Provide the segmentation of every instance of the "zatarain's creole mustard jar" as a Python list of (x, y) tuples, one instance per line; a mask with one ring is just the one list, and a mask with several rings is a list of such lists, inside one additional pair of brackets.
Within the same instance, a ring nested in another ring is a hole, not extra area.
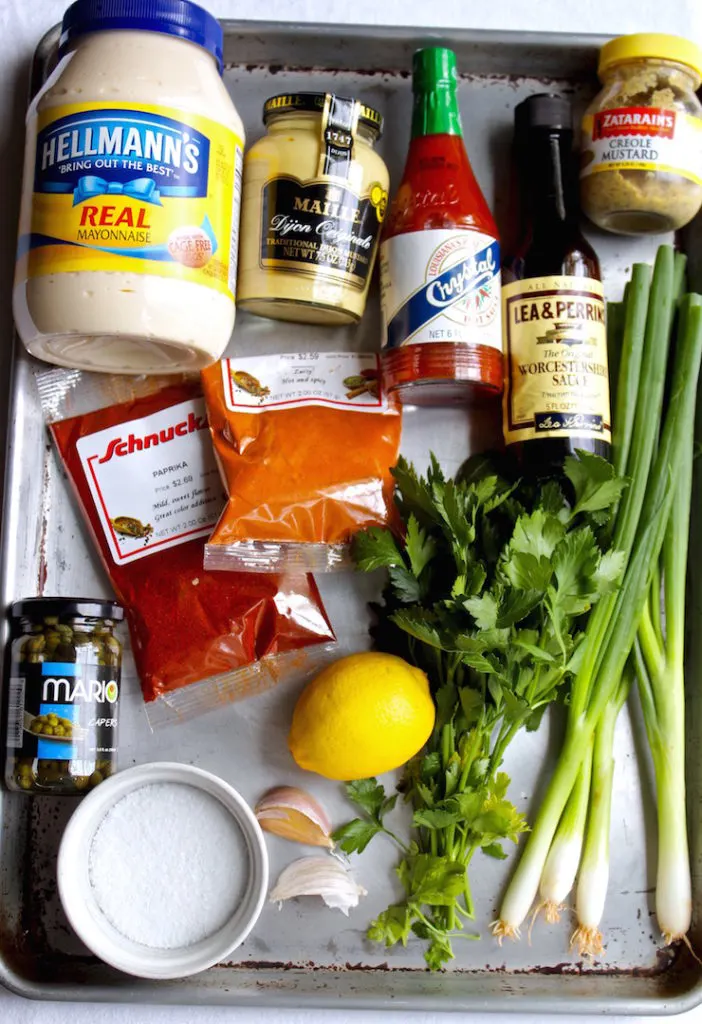
[(598, 72), (603, 87), (588, 109), (582, 123), (581, 206), (594, 223), (609, 231), (634, 235), (665, 232), (683, 227), (696, 215), (702, 205), (702, 105), (696, 94), (702, 80), (702, 49), (690, 40), (670, 35), (642, 33), (612, 39), (601, 49)]
[(321, 93), (300, 93), (272, 97), (265, 103), (263, 117), (268, 133), (254, 144), (245, 156), (241, 246), (237, 304), (256, 315), (289, 321), (332, 325), (359, 321), (365, 308), (381, 227), (387, 205), (389, 178), (385, 163), (373, 148), (383, 129), (379, 112), (355, 99)]
[(18, 331), (30, 353), (60, 365), (109, 372), (142, 373), (196, 370), (221, 357), (234, 325), (239, 206), (244, 137), (243, 125), (222, 81), (222, 30), (212, 15), (185, 0), (77, 0), (64, 15), (57, 66), (28, 111), (23, 191), (13, 305)]

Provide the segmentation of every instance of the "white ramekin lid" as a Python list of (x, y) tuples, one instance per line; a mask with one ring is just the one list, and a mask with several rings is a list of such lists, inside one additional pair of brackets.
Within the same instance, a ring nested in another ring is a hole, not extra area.
[[(217, 776), (193, 766), (172, 762), (159, 762), (131, 768), (110, 777), (84, 798), (70, 819), (59, 848), (57, 875), (60, 899), (69, 921), (78, 936), (95, 955), (119, 970), (139, 977), (162, 980), (180, 978), (200, 972), (223, 960), (244, 941), (261, 913), (268, 887), (268, 858), (263, 834), (252, 811), (237, 791)], [(159, 783), (175, 783), (195, 787), (215, 797), (232, 815), (244, 838), (248, 863), (239, 866), (246, 881), (241, 902), (229, 920), (216, 932), (189, 946), (175, 949), (156, 949), (134, 942), (117, 931), (99, 907), (90, 881), (89, 866), (91, 844), (98, 827), (112, 807), (125, 796), (145, 786)]]

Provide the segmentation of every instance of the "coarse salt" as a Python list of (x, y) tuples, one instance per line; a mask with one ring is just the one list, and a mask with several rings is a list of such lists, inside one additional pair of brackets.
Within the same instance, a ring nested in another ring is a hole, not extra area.
[(194, 786), (176, 783), (157, 783), (144, 786), (124, 796), (112, 807), (98, 827), (92, 840), (89, 858), (89, 876), (96, 902), (107, 919), (124, 937), (150, 948), (169, 949), (187, 947), (213, 934), (231, 918), (242, 899), (248, 870), (246, 841), (236, 821), (219, 800)]

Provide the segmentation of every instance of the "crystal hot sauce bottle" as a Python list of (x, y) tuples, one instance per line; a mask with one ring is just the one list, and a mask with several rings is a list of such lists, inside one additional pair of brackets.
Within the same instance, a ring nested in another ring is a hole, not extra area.
[(390, 210), (381, 237), (380, 264), (383, 329), (383, 372), (386, 389), (397, 392), (402, 403), (431, 405), (467, 401), (485, 394), (501, 393), (503, 369), (500, 311), (500, 257), (496, 226), (473, 173), (464, 147), (457, 97), (456, 55), (445, 47), (417, 50), (413, 60), (413, 96), (412, 138), (401, 185)]
[(559, 468), (567, 456), (581, 449), (610, 458), (610, 405), (604, 296), (597, 256), (579, 229), (572, 149), (571, 107), (566, 99), (539, 93), (518, 104), (515, 111), (515, 154), (521, 189), (521, 242), (503, 265), (503, 324), (505, 344), (504, 439), (525, 470), (539, 475)]

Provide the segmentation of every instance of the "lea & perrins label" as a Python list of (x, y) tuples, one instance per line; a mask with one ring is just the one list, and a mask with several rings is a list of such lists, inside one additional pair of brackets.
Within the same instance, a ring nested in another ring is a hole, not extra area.
[(538, 438), (572, 436), (597, 438), (607, 442), (611, 440), (610, 407), (604, 296), (601, 282), (594, 279), (560, 275), (525, 279), (504, 285), (502, 290), (504, 347), (505, 351), (504, 434), (507, 445)]

